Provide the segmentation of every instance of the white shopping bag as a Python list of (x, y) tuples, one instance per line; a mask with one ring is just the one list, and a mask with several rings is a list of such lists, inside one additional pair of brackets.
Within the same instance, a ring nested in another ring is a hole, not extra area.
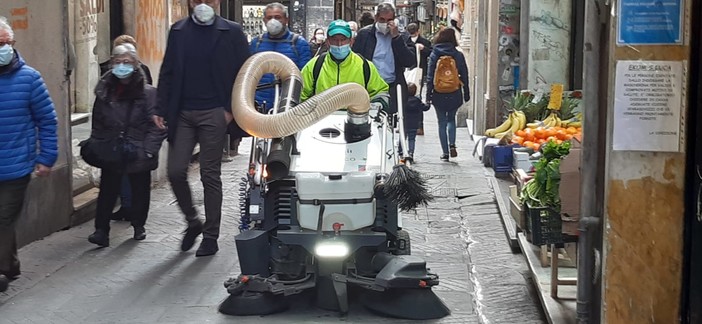
[(416, 55), (416, 67), (411, 69), (405, 69), (404, 76), (408, 84), (409, 82), (414, 83), (419, 88), (421, 88), (422, 74), (422, 69), (420, 66), (420, 51), (418, 47), (419, 43), (415, 45)]

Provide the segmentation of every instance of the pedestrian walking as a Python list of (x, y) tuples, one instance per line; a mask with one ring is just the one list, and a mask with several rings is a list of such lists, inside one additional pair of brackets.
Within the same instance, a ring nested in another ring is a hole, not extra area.
[[(308, 63), (312, 56), (310, 46), (304, 38), (295, 33), (291, 32), (288, 28), (289, 19), (287, 9), (281, 3), (275, 2), (267, 5), (264, 10), (264, 16), (263, 21), (266, 26), (267, 32), (251, 41), (250, 50), (252, 54), (268, 51), (276, 52), (284, 55), (291, 59), (300, 70)], [(257, 91), (256, 96), (256, 101), (260, 104), (264, 103), (267, 110), (273, 109), (275, 97), (275, 87), (267, 87), (269, 88)], [(274, 74), (266, 74), (261, 78), (260, 85), (264, 85), (271, 84), (275, 79)]]
[[(131, 199), (132, 201), (131, 187), (128, 176), (125, 174), (122, 181), (120, 196), (120, 209), (111, 215), (110, 219), (118, 221), (131, 221)], [(138, 46), (136, 41), (132, 36), (124, 34), (117, 37), (113, 41), (113, 48), (120, 45), (127, 44), (131, 44), (138, 52)], [(140, 61), (139, 66), (144, 76), (146, 84), (150, 85), (154, 84), (150, 70), (147, 65)], [(100, 73), (100, 78), (107, 73), (109, 73), (112, 67), (112, 58), (104, 62), (99, 65)]]
[(403, 141), (399, 147), (399, 154), (414, 161), (414, 155), (416, 143), (416, 138), (420, 124), (423, 119), (422, 116), (424, 112), (430, 109), (429, 105), (424, 104), (420, 98), (416, 96), (418, 89), (417, 85), (413, 83), (408, 83), (408, 93), (409, 97), (407, 106), (404, 106), (403, 117), (404, 132), (407, 145), (406, 155), (403, 154)]
[(14, 47), (16, 43), (13, 30), (5, 18), (0, 16), (0, 191), (0, 293), (8, 288), (9, 281), (20, 275), (20, 262), (17, 255), (16, 225), (21, 213), (27, 188), (33, 172), (41, 178), (49, 175), (58, 155), (57, 140), (57, 121), (54, 106), (40, 73), (28, 65)]
[[(416, 46), (416, 49), (420, 51), (420, 59), (419, 66), (422, 70), (421, 84), (417, 85), (418, 87), (417, 92), (419, 97), (421, 98), (421, 93), (425, 86), (427, 72), (428, 58), (432, 50), (432, 46), (430, 41), (423, 37), (420, 32), (418, 25), (415, 23), (410, 23), (407, 27), (407, 31), (410, 35), (410, 39), (412, 43)], [(424, 135), (423, 122), (423, 115), (424, 114), (420, 115), (419, 127), (417, 131), (417, 135)], [(411, 94), (410, 97), (411, 100)]]
[[(89, 242), (104, 247), (109, 246), (110, 218), (114, 206), (121, 190), (123, 177), (128, 177), (132, 195), (131, 222), (134, 232), (132, 237), (136, 240), (142, 240), (146, 238), (145, 225), (150, 205), (151, 171), (158, 167), (158, 154), (166, 134), (154, 124), (152, 116), (156, 113), (156, 100), (157, 90), (146, 83), (144, 75), (140, 69), (136, 50), (131, 44), (125, 43), (114, 48), (112, 52), (111, 70), (102, 77), (95, 89), (95, 101), (92, 114), (92, 128), (90, 139), (82, 143), (81, 154), (86, 162), (101, 169), (100, 190), (98, 195), (95, 219), (95, 232), (88, 237)], [(113, 155), (109, 151), (115, 147), (119, 155)]]
[[(164, 59), (160, 71), (158, 93), (158, 113), (153, 119), (159, 127), (165, 128), (164, 122), (168, 123), (169, 154), (168, 159), (168, 177), (180, 208), (188, 224), (181, 246), (182, 251), (190, 250), (201, 232), (204, 238), (195, 256), (213, 255), (219, 250), (217, 242), (220, 230), (222, 198), (221, 163), (227, 126), (233, 119), (231, 112), (231, 92), (237, 73), (250, 55), (246, 36), (239, 24), (225, 19), (215, 14), (215, 10), (220, 4), (220, 0), (189, 0), (193, 15), (177, 22), (171, 27)], [(192, 194), (187, 178), (189, 165), (195, 146), (199, 143), (199, 156), (201, 180), (204, 188), (205, 220), (204, 226), (193, 203)]]
[(317, 28), (314, 30), (313, 37), (309, 42), (311, 50), (312, 57), (315, 57), (327, 52), (328, 51), (328, 47), (325, 41), (326, 41), (325, 32), (323, 28)]
[[(401, 34), (395, 20), (395, 9), (391, 3), (383, 3), (377, 6), (375, 17), (375, 23), (359, 30), (353, 45), (353, 51), (359, 54), (374, 64), (381, 76), (389, 86), (391, 99), (390, 108), (391, 113), (397, 112), (397, 103), (400, 99), (404, 106), (407, 102), (407, 86), (404, 74), (405, 68), (411, 68), (416, 65), (415, 48), (408, 36)], [(398, 84), (402, 89), (401, 98), (398, 98), (397, 91)]]
[(448, 161), (449, 157), (457, 157), (456, 138), (456, 112), (464, 103), (470, 100), (468, 69), (463, 54), (457, 50), (458, 43), (453, 29), (448, 28), (441, 31), (437, 36), (428, 63), (427, 88), (427, 104), (433, 104), (437, 115), (439, 130), (439, 137), (443, 153), (440, 158), (443, 161)]

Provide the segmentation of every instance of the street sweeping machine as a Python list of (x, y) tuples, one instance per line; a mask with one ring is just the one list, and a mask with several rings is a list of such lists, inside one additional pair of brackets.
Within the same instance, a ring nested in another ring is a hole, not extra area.
[[(358, 84), (337, 85), (299, 104), (302, 81), (299, 70), (287, 57), (273, 52), (255, 54), (245, 63), (237, 77), (233, 92), (232, 112), (239, 126), (253, 136), (249, 170), (240, 184), (239, 196), (241, 217), (240, 234), (236, 236), (236, 245), (242, 274), (226, 281), (225, 286), (230, 295), (220, 306), (220, 312), (232, 315), (262, 315), (285, 311), (289, 306), (287, 297), (309, 291), (319, 308), (348, 313), (350, 287), (359, 292), (359, 301), (372, 311), (387, 316), (411, 319), (430, 319), (445, 317), (450, 311), (431, 289), (439, 283), (438, 276), (427, 269), (425, 261), (410, 254), (410, 236), (403, 229), (399, 209), (408, 210), (430, 201), (423, 178), (405, 164), (398, 163), (393, 143), (395, 116), (387, 114), (371, 101), (366, 90)], [(267, 115), (255, 109), (254, 96), (259, 79), (266, 73), (274, 73), (279, 81), (280, 103)]]

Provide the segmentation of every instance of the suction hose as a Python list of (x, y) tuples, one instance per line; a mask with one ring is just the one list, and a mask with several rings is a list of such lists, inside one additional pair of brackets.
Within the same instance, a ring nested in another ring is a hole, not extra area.
[(306, 101), (292, 108), (277, 114), (269, 115), (260, 113), (254, 108), (256, 86), (264, 74), (272, 73), (285, 82), (303, 82), (300, 73), (296, 65), (288, 58), (281, 54), (273, 52), (263, 52), (254, 55), (245, 62), (237, 76), (232, 92), (232, 112), (235, 120), (242, 129), (253, 136), (264, 138), (279, 138), (294, 134), (312, 125), (322, 118), (341, 108), (347, 108), (349, 115), (349, 120), (356, 119), (360, 116), (367, 116), (370, 106), (370, 101), (367, 91), (361, 85), (354, 83), (348, 83), (335, 86), (312, 97)]

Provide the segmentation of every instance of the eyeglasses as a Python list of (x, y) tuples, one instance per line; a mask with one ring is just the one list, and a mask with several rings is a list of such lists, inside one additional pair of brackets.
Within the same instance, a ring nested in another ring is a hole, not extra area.
[(136, 62), (132, 60), (122, 59), (113, 59), (112, 63), (115, 65), (120, 64), (128, 64), (135, 65), (136, 63)]

